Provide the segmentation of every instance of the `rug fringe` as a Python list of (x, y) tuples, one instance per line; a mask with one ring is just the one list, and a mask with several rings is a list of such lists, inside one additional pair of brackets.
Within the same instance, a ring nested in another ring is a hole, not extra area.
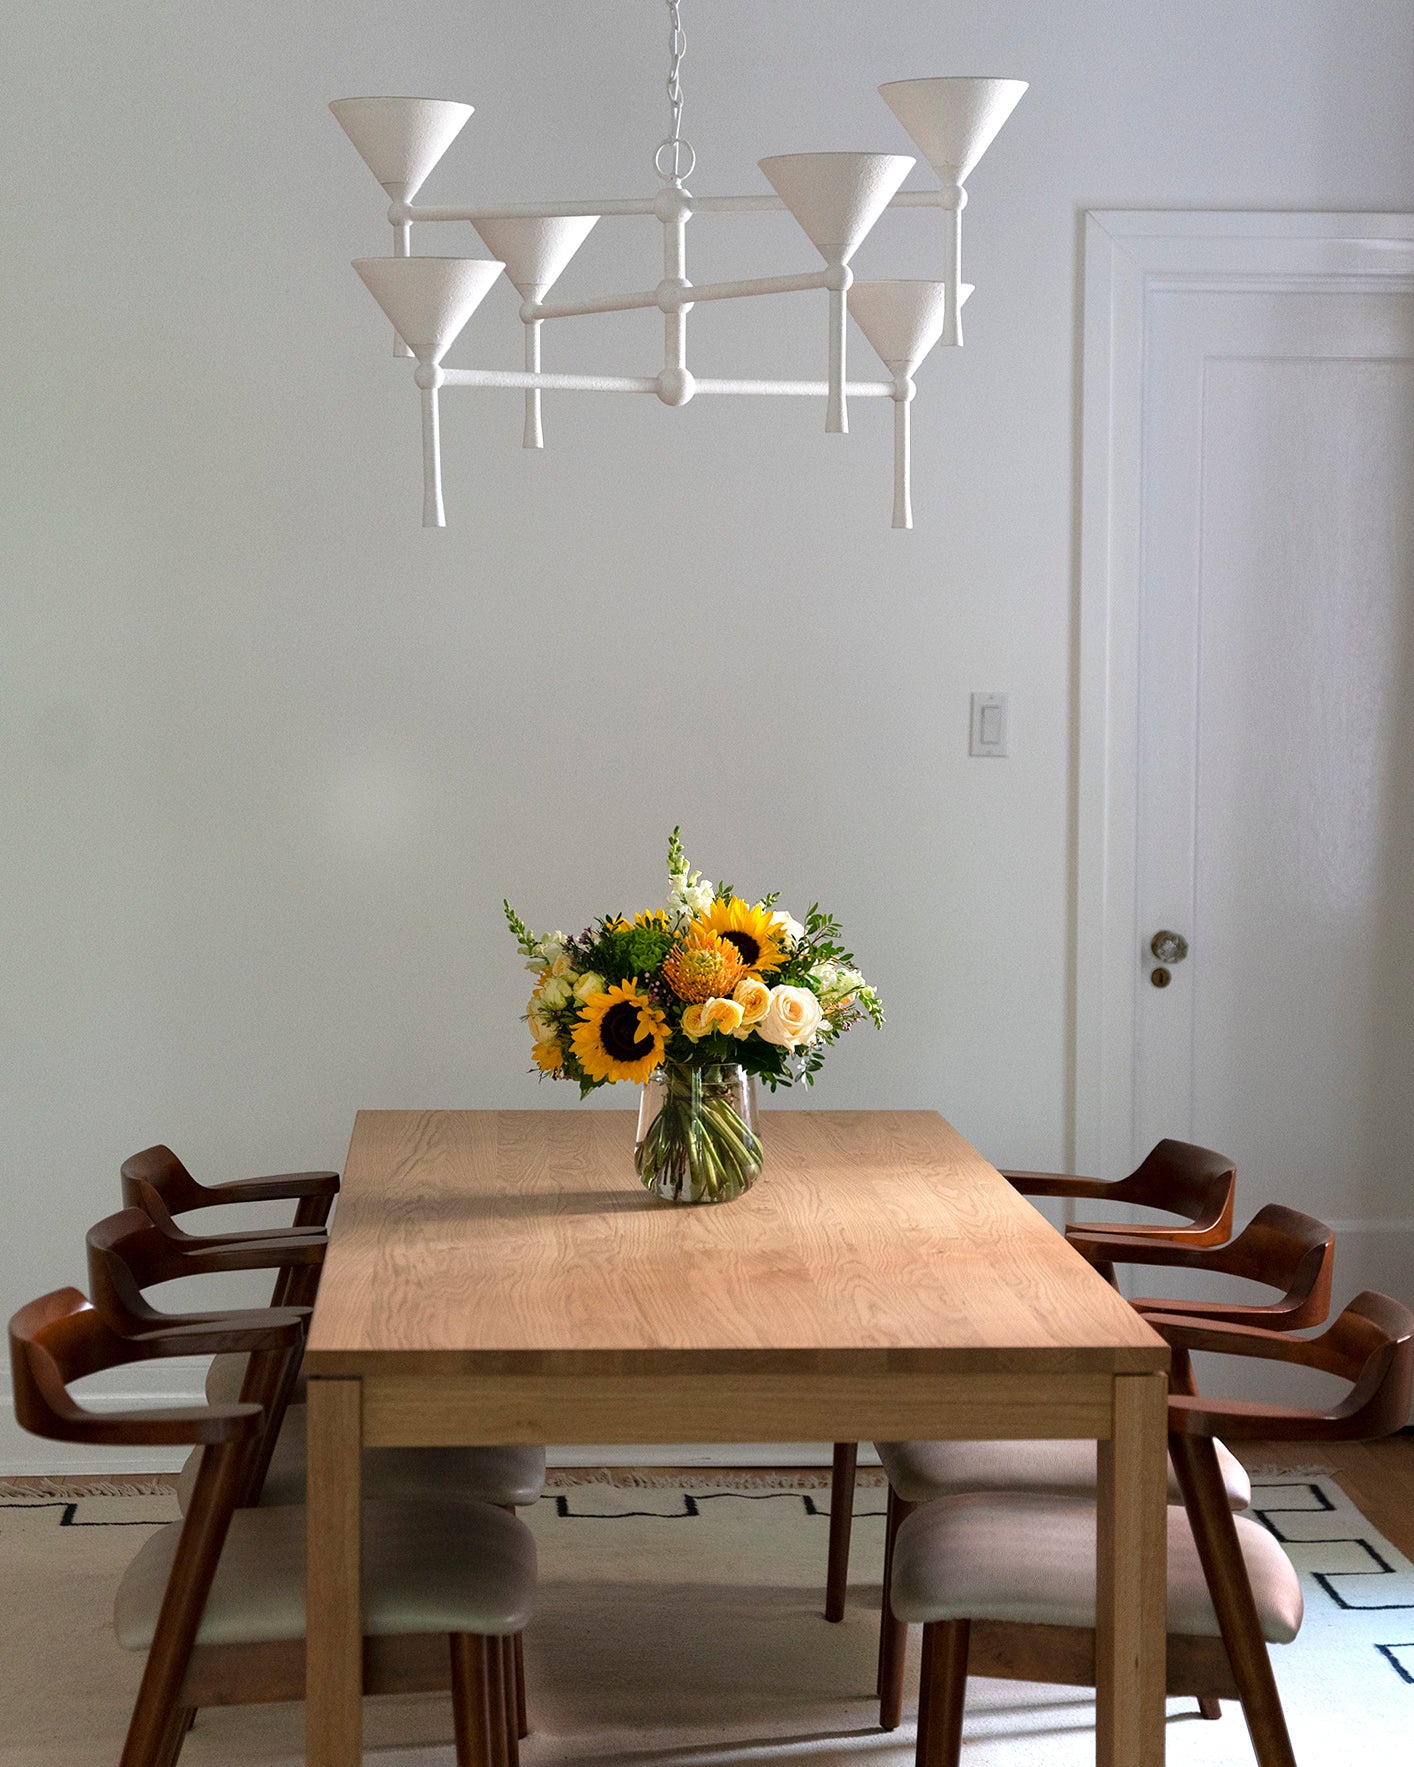
[(174, 1488), (174, 1476), (169, 1474), (99, 1479), (64, 1475), (0, 1478), (0, 1498), (78, 1498), (170, 1495)]
[[(547, 1487), (555, 1490), (596, 1485), (622, 1489), (690, 1489), (774, 1490), (829, 1489), (831, 1472), (824, 1468), (766, 1469), (602, 1467), (598, 1468), (551, 1468), (547, 1475)], [(856, 1485), (866, 1489), (881, 1488), (885, 1480), (881, 1468), (860, 1468)]]

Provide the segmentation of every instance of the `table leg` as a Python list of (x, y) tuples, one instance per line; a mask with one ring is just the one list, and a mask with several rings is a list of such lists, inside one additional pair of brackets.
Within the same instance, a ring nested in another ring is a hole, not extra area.
[(1096, 1676), (1097, 1716), (1097, 1767), (1162, 1767), (1165, 1757), (1166, 1576), (1166, 1377), (1160, 1373), (1115, 1376), (1112, 1439), (1099, 1443)]
[(307, 1460), (307, 1630), (306, 1767), (357, 1767), (362, 1760), (362, 1623), (360, 1589), (361, 1521), (361, 1382), (356, 1379), (311, 1378), (308, 1383)]

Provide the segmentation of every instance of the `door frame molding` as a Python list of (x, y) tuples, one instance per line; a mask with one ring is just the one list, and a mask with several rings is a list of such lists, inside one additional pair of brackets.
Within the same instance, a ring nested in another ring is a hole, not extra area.
[(1073, 1099), (1074, 1170), (1115, 1178), (1131, 1168), (1135, 1152), (1133, 1055), (1138, 981), (1137, 850), (1139, 603), (1142, 563), (1142, 427), (1149, 296), (1166, 291), (1358, 292), (1374, 288), (1414, 290), (1414, 214), (1341, 212), (1089, 210), (1085, 213), (1083, 302), (1077, 658)]

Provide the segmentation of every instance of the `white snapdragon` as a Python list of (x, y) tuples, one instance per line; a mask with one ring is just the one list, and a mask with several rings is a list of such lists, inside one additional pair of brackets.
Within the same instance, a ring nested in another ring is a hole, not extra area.
[(525, 967), (535, 973), (546, 973), (552, 970), (557, 960), (563, 956), (567, 942), (566, 936), (561, 930), (544, 935), (535, 942)]
[(716, 896), (716, 885), (701, 878), (700, 872), (671, 874), (667, 903), (667, 913), (674, 927), (678, 927), (687, 921), (704, 914), (709, 910)]
[(828, 1008), (854, 995), (864, 984), (864, 978), (857, 969), (828, 962), (822, 962), (812, 966), (809, 974), (824, 1005)]

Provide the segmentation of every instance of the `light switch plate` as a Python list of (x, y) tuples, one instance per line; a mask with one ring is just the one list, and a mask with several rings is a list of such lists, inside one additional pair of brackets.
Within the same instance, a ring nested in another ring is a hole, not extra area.
[(974, 693), (971, 698), (970, 739), (970, 756), (1003, 758), (1007, 756), (1008, 696), (1000, 693)]

